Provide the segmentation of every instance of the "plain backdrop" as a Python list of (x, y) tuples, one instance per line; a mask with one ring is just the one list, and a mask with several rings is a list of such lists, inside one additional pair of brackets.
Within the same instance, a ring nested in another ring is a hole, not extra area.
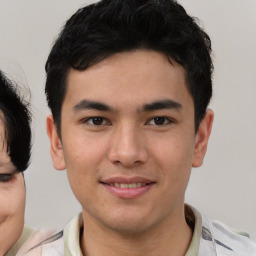
[[(211, 37), (214, 55), (215, 70), (214, 75), (214, 95), (210, 107), (215, 111), (215, 117), (212, 134), (204, 165), (200, 168), (192, 170), (192, 175), (186, 195), (186, 201), (194, 206), (209, 217), (220, 220), (233, 228), (248, 231), (256, 239), (256, 87), (256, 0), (183, 0), (179, 2), (184, 6), (188, 13), (199, 18), (201, 24)], [(69, 187), (65, 171), (59, 172), (53, 168), (49, 152), (49, 142), (46, 134), (45, 123), (46, 116), (50, 113), (47, 107), (44, 92), (45, 75), (44, 66), (52, 44), (65, 21), (79, 8), (89, 3), (89, 1), (75, 0), (43, 0), (39, 1), (29, 0), (0, 0), (0, 68), (10, 75), (17, 82), (24, 87), (30, 87), (32, 93), (33, 127), (33, 146), (32, 163), (25, 173), (27, 192), (26, 222), (35, 226), (48, 226), (58, 228), (63, 227), (73, 215), (79, 212), (80, 208)]]

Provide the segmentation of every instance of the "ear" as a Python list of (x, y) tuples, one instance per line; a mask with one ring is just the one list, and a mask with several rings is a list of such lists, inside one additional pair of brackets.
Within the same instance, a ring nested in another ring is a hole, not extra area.
[(65, 164), (63, 150), (62, 144), (58, 134), (57, 131), (54, 120), (52, 115), (50, 115), (47, 117), (46, 124), (47, 132), (50, 142), (50, 153), (52, 158), (53, 164), (55, 169), (60, 170), (61, 170), (65, 169)]
[(204, 118), (201, 122), (198, 129), (196, 136), (196, 138), (194, 152), (192, 164), (192, 167), (199, 167), (203, 164), (203, 160), (207, 149), (208, 142), (211, 132), (214, 116), (214, 114), (212, 110), (208, 109)]

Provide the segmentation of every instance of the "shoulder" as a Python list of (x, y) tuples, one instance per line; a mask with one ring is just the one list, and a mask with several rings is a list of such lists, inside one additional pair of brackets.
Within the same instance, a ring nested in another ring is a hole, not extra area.
[(57, 232), (52, 230), (44, 229), (39, 229), (33, 233), (22, 247), (17, 255), (18, 256), (63, 256), (64, 254), (64, 250), (62, 250), (63, 246), (63, 231)]
[(211, 241), (216, 251), (216, 255), (228, 255), (232, 256), (239, 255), (252, 256), (256, 256), (256, 242), (252, 240), (248, 234), (244, 232), (235, 231), (224, 224), (220, 222), (204, 217), (202, 217), (202, 240), (207, 241)]
[(5, 255), (6, 256), (10, 256), (17, 255), (17, 254), (29, 238), (35, 231), (33, 228), (26, 225), (24, 225), (22, 233), (18, 240), (8, 251)]
[(45, 229), (41, 229), (34, 233), (32, 235), (22, 250), (20, 254), (17, 254), (17, 256), (54, 256), (75, 255), (77, 256), (82, 255), (80, 251), (80, 229), (82, 224), (81, 221), (81, 215), (77, 215), (67, 224), (63, 231), (57, 232), (49, 231)]
[(194, 208), (190, 206), (186, 205), (186, 210), (190, 209), (190, 211), (192, 210), (195, 219), (194, 234), (193, 240), (196, 238), (199, 249), (197, 255), (202, 256), (239, 256), (256, 256), (256, 242), (252, 240), (248, 234), (244, 232), (235, 231), (226, 225), (218, 221), (212, 220), (202, 214)]

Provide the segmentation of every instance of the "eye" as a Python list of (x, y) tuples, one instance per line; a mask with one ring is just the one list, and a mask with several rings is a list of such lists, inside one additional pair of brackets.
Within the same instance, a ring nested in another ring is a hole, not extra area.
[(7, 182), (11, 180), (13, 176), (12, 174), (0, 174), (0, 182)]
[(148, 123), (150, 125), (155, 125), (160, 126), (168, 124), (173, 122), (172, 120), (166, 117), (160, 116), (159, 117), (155, 117), (151, 119)]
[(91, 125), (98, 126), (103, 125), (107, 125), (109, 124), (105, 118), (101, 117), (91, 117), (89, 118), (88, 118), (83, 122), (87, 123)]

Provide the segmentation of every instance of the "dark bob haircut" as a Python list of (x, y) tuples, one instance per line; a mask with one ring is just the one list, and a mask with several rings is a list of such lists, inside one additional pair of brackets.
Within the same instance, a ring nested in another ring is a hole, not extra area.
[(7, 152), (10, 157), (11, 161), (16, 167), (17, 171), (21, 172), (27, 169), (29, 163), (31, 152), (31, 128), (30, 130), (31, 117), (30, 112), (28, 108), (29, 104), (22, 100), (18, 93), (15, 85), (11, 81), (7, 79), (0, 70), (0, 110), (3, 115), (3, 120), (5, 133), (4, 138), (7, 145)]
[(200, 28), (195, 19), (189, 16), (181, 5), (172, 0), (103, 0), (99, 2), (80, 9), (67, 21), (55, 43), (51, 51), (45, 66), (47, 74), (45, 90), (48, 104), (52, 112), (59, 135), (60, 135), (61, 113), (62, 104), (65, 96), (67, 84), (67, 78), (70, 68), (78, 70), (84, 70), (90, 66), (116, 53), (140, 49), (147, 49), (156, 51), (164, 54), (169, 57), (170, 61), (174, 60), (185, 68), (186, 75), (186, 81), (188, 89), (193, 98), (195, 111), (195, 130), (197, 131), (200, 123), (204, 116), (212, 95), (212, 76), (213, 66), (211, 56), (211, 42), (209, 36)]

